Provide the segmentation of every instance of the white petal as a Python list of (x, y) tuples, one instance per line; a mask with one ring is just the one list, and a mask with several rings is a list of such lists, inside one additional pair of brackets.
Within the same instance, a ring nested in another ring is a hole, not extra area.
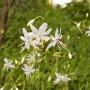
[(90, 31), (86, 31), (86, 33), (90, 33)]
[(25, 38), (27, 35), (27, 30), (24, 28), (23, 27), (23, 32)]
[(39, 33), (44, 33), (47, 28), (48, 24), (47, 23), (43, 23), (40, 27), (39, 29)]
[(47, 41), (51, 38), (48, 36), (42, 36), (41, 39)]
[(26, 41), (25, 37), (21, 36), (19, 37), (24, 41)]
[(29, 75), (31, 73), (29, 72), (25, 72), (26, 75)]
[(69, 51), (68, 57), (71, 59), (72, 59), (72, 55)]
[(25, 67), (21, 69), (24, 69), (22, 70), (28, 69), (28, 68), (27, 64), (22, 65)]
[(50, 35), (51, 40), (55, 40), (56, 38), (54, 36)]
[(60, 79), (60, 77), (61, 75), (56, 72), (55, 74), (58, 79)]
[(44, 33), (44, 35), (48, 35), (51, 31), (53, 29), (50, 28), (49, 30)]
[(15, 68), (15, 66), (14, 65), (10, 65), (10, 68)]
[(4, 62), (8, 63), (8, 59), (6, 58), (4, 58)]
[(25, 42), (25, 46), (28, 50), (30, 46), (28, 42)]
[(87, 36), (88, 38), (90, 36), (90, 32)]
[(61, 36), (60, 34), (58, 39), (61, 39), (62, 38), (62, 34)]
[(58, 79), (57, 78), (54, 82), (53, 80), (54, 84), (57, 84), (61, 81)]
[(35, 20), (36, 19), (34, 19), (30, 20), (27, 24), (27, 26), (29, 26), (33, 24)]
[(31, 72), (34, 73), (35, 71), (35, 69), (32, 69)]
[(58, 27), (55, 32), (55, 36), (57, 39), (58, 35)]
[(35, 33), (31, 32), (29, 34), (28, 32), (28, 36), (31, 38), (34, 38), (35, 37)]
[(31, 29), (34, 33), (38, 33), (38, 29), (36, 28), (32, 25), (30, 25)]
[(48, 49), (56, 44), (56, 42), (52, 41), (54, 42), (52, 42), (47, 46), (46, 50), (48, 50)]

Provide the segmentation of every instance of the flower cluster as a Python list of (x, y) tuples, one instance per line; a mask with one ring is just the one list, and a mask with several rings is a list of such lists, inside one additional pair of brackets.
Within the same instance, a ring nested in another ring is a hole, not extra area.
[[(20, 67), (22, 71), (23, 71), (26, 76), (26, 78), (32, 77), (30, 76), (35, 72), (39, 71), (39, 69), (37, 69), (35, 65), (37, 65), (37, 63), (41, 62), (44, 58), (45, 59), (44, 53), (47, 53), (45, 52), (42, 54), (38, 52), (42, 49), (40, 48), (44, 48), (41, 46), (44, 46), (45, 43), (47, 43), (45, 47), (45, 51), (48, 51), (50, 48), (55, 46), (56, 45), (60, 48), (61, 45), (64, 49), (69, 51), (66, 47), (66, 46), (62, 41), (61, 29), (60, 28), (60, 32), (58, 28), (56, 29), (55, 34), (54, 36), (50, 34), (52, 30), (52, 28), (49, 28), (48, 30), (48, 25), (47, 23), (43, 23), (39, 28), (38, 30), (33, 24), (35, 22), (36, 18), (28, 22), (27, 26), (30, 26), (31, 32), (28, 32), (24, 27), (22, 30), (23, 32), (23, 36), (20, 36), (20, 39), (24, 42), (21, 45), (25, 44), (24, 45), (23, 51), (25, 48), (29, 50), (30, 49), (31, 49), (29, 53), (30, 54), (28, 54), (21, 59), (21, 62), (20, 62), (16, 60), (15, 59), (15, 64), (19, 64), (17, 66), (14, 66), (12, 63), (12, 61), (10, 61), (6, 58), (4, 58), (4, 71), (6, 68), (7, 72), (9, 69), (13, 69), (18, 68), (19, 65), (22, 67)], [(68, 75), (66, 75), (64, 76), (57, 73), (55, 73), (56, 77), (56, 81), (55, 79), (54, 84), (56, 84), (60, 82), (61, 81), (65, 82), (66, 83), (70, 80), (72, 80), (66, 76)], [(69, 58), (72, 59), (72, 56), (70, 52), (69, 53)], [(56, 52), (55, 53), (54, 55), (58, 56), (57, 55), (61, 53), (59, 52), (60, 53)], [(48, 79), (51, 80), (51, 77)], [(15, 86), (14, 88), (16, 88)], [(31, 47), (33, 48), (30, 48)], [(34, 67), (35, 66), (35, 69)]]
[(43, 42), (41, 41), (47, 41), (51, 38), (48, 36), (52, 29), (51, 28), (47, 31), (46, 31), (48, 23), (47, 25), (47, 23), (43, 23), (38, 30), (37, 28), (30, 24), (30, 25), (32, 32), (27, 32), (25, 28), (23, 28), (23, 32), (24, 36), (19, 37), (24, 41), (25, 45), (25, 48), (29, 49), (31, 45), (32, 46), (35, 48), (39, 48), (36, 46), (43, 45)]
[(28, 26), (30, 26), (32, 32), (26, 32), (28, 31), (24, 28), (23, 27), (23, 32), (24, 36), (20, 36), (20, 38), (24, 41), (25, 47), (25, 48), (29, 49), (31, 45), (32, 46), (35, 48), (39, 49), (39, 46), (42, 45), (43, 45), (43, 41), (47, 41), (51, 40), (51, 41), (46, 48), (46, 51), (50, 49), (48, 48), (52, 48), (51, 47), (56, 45), (56, 43), (59, 47), (60, 45), (65, 49), (66, 49), (66, 45), (61, 41), (62, 37), (61, 32), (61, 28), (60, 30), (60, 34), (58, 28), (57, 28), (55, 32), (55, 36), (51, 35), (50, 34), (51, 30), (52, 32), (52, 28), (51, 28), (46, 31), (48, 24), (47, 23), (43, 23), (39, 28), (38, 30), (33, 24), (35, 20), (34, 18), (33, 20), (29, 21), (27, 25)]

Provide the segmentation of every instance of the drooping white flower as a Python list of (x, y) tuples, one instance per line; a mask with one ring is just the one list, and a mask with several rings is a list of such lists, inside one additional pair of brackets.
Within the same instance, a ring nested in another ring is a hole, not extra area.
[(61, 30), (60, 31), (60, 35), (58, 32), (58, 27), (55, 32), (55, 37), (51, 35), (51, 40), (52, 40), (50, 44), (47, 46), (46, 50), (47, 50), (51, 47), (57, 45), (55, 44), (63, 46), (65, 49), (65, 45), (60, 41), (62, 39)]
[(34, 33), (33, 32), (29, 33), (27, 32), (25, 28), (23, 28), (23, 32), (24, 36), (19, 37), (24, 41), (25, 45), (25, 46), (28, 50), (30, 47), (30, 45), (34, 47), (35, 47), (37, 46), (33, 43)]
[(9, 62), (7, 58), (4, 58), (4, 63), (5, 61), (4, 66), (4, 70), (5, 68), (8, 72), (8, 68), (9, 69), (16, 68), (14, 67), (16, 66), (12, 65), (12, 61)]
[(35, 69), (33, 68), (34, 66), (33, 64), (30, 68), (27, 64), (24, 64), (24, 68), (22, 68), (22, 69), (26, 75), (26, 76), (28, 79), (30, 75), (31, 77), (31, 74), (35, 72)]
[(87, 31), (86, 32), (87, 36), (89, 37), (90, 36), (90, 27), (89, 25), (89, 30)]
[(31, 20), (27, 23), (27, 26), (31, 26), (35, 21), (37, 18), (42, 18), (43, 20), (43, 17), (41, 16), (37, 16), (37, 17)]
[(47, 41), (51, 38), (50, 37), (46, 35), (50, 35), (48, 34), (50, 33), (52, 29), (51, 28), (47, 31), (46, 31), (48, 24), (47, 23), (43, 23), (38, 30), (37, 28), (36, 28), (32, 25), (30, 25), (32, 31), (35, 35), (37, 41), (43, 40)]
[(56, 77), (55, 81), (54, 79), (54, 84), (57, 84), (61, 82), (59, 81), (62, 81), (66, 83), (71, 80), (71, 79), (67, 77), (67, 75), (64, 76), (59, 74), (60, 73), (55, 73)]
[(72, 54), (69, 52), (68, 56), (70, 60), (71, 58), (72, 60)]
[(27, 24), (27, 26), (28, 26), (32, 25), (35, 21), (35, 19), (30, 20)]

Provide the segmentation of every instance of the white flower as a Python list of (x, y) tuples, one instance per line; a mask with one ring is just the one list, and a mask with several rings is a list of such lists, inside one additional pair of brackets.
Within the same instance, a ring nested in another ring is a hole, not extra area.
[(60, 31), (60, 35), (58, 32), (58, 27), (55, 32), (55, 37), (51, 35), (51, 38), (52, 42), (47, 46), (46, 50), (47, 50), (51, 47), (57, 45), (55, 44), (59, 45), (59, 44), (63, 46), (65, 49), (65, 45), (60, 41), (62, 39), (61, 30)]
[(87, 36), (89, 37), (90, 36), (90, 27), (89, 25), (89, 30), (87, 31), (86, 32)]
[(56, 81), (55, 79), (54, 84), (58, 84), (61, 80), (62, 81), (66, 83), (71, 80), (71, 79), (67, 77), (67, 75), (64, 76), (57, 73), (55, 73), (56, 77)]
[(66, 76), (68, 75), (63, 76), (62, 74), (61, 76), (61, 81), (65, 82), (66, 83), (71, 80), (71, 79)]
[(4, 66), (4, 70), (5, 68), (8, 72), (8, 68), (9, 69), (16, 68), (14, 67), (16, 66), (12, 65), (12, 61), (9, 62), (7, 58), (4, 58), (4, 63), (5, 61)]
[(46, 31), (48, 24), (47, 23), (43, 23), (40, 27), (39, 30), (32, 25), (30, 25), (32, 32), (35, 33), (36, 40), (38, 41), (43, 40), (47, 41), (51, 38), (48, 36), (47, 36), (51, 31), (52, 29), (51, 28), (47, 31)]
[(30, 45), (34, 47), (36, 47), (34, 43), (33, 44), (34, 33), (33, 32), (29, 33), (27, 32), (25, 28), (23, 28), (23, 30), (24, 38), (23, 36), (19, 37), (24, 41), (25, 45), (25, 46), (28, 50), (30, 47)]
[(29, 78), (29, 76), (30, 76), (32, 75), (30, 74), (35, 72), (35, 68), (34, 70), (33, 65), (30, 67), (26, 64), (24, 64), (24, 68), (22, 68), (24, 72), (25, 73), (27, 78)]
[(56, 77), (56, 78), (53, 82), (55, 83), (53, 84), (58, 84), (61, 80), (61, 75), (57, 73), (55, 73)]

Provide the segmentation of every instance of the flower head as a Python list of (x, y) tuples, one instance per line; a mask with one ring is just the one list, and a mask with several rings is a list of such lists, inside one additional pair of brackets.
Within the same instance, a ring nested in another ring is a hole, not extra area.
[(68, 75), (65, 75), (65, 76), (58, 74), (60, 73), (55, 73), (56, 77), (57, 78), (53, 81), (55, 85), (56, 84), (57, 84), (61, 81), (65, 82), (66, 83), (70, 80), (72, 80), (66, 76)]
[(52, 29), (51, 28), (47, 31), (46, 31), (48, 24), (47, 23), (43, 23), (38, 30), (37, 28), (36, 28), (32, 25), (30, 25), (32, 32), (34, 33), (37, 40), (38, 41), (43, 40), (47, 41), (51, 38), (48, 36), (47, 36), (51, 31)]
[(16, 66), (12, 65), (12, 61), (9, 62), (7, 58), (4, 58), (4, 63), (5, 61), (4, 66), (4, 70), (5, 68), (8, 72), (8, 68), (9, 69), (16, 68), (14, 67)]
[(28, 33), (25, 28), (23, 28), (23, 32), (24, 36), (19, 37), (24, 41), (25, 45), (25, 46), (28, 50), (30, 47), (30, 45), (34, 47), (36, 47), (34, 43), (33, 44), (34, 33), (32, 32)]
[(60, 74), (56, 73), (55, 72), (56, 78), (53, 82), (55, 83), (53, 84), (58, 84), (59, 83), (61, 79), (60, 78)]
[(55, 44), (63, 46), (65, 49), (65, 45), (60, 41), (62, 39), (61, 30), (60, 28), (60, 33), (58, 33), (58, 27), (55, 32), (55, 37), (51, 35), (51, 40), (52, 40), (50, 44), (47, 46), (46, 50), (47, 50), (51, 47), (57, 45)]
[(27, 79), (30, 75), (31, 77), (31, 74), (35, 72), (35, 69), (32, 67), (34, 66), (33, 64), (30, 68), (27, 64), (24, 64), (24, 68), (22, 68), (22, 69), (26, 75)]

